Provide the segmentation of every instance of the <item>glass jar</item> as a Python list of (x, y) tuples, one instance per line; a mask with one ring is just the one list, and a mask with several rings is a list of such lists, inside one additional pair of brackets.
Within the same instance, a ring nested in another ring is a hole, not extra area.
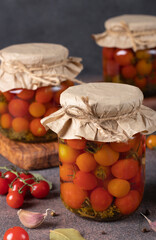
[(103, 47), (102, 52), (102, 59), (103, 73), (104, 81), (108, 82), (119, 83), (124, 83), (134, 85), (140, 88), (143, 92), (145, 96), (145, 97), (154, 96), (156, 95), (156, 48), (150, 49), (138, 50), (135, 52), (132, 48), (126, 49), (113, 48)]
[(69, 56), (69, 50), (65, 47), (59, 44), (43, 43), (26, 43), (22, 44), (12, 45), (0, 50), (0, 58), (1, 62), (0, 67), (0, 132), (10, 139), (28, 143), (46, 142), (50, 141), (57, 140), (57, 135), (53, 132), (49, 130), (47, 131), (44, 126), (40, 123), (41, 119), (48, 116), (60, 108), (60, 94), (69, 87), (74, 85), (75, 82), (78, 83), (82, 82), (75, 78), (83, 68), (80, 58), (72, 57)]
[(14, 140), (31, 143), (36, 142), (46, 142), (53, 141), (57, 139), (57, 135), (53, 131), (49, 130), (47, 131), (40, 122), (41, 118), (48, 116), (52, 113), (56, 111), (60, 108), (60, 103), (59, 101), (61, 93), (70, 86), (74, 85), (72, 81), (68, 80), (62, 82), (60, 86), (49, 86), (37, 88), (36, 90), (20, 89), (14, 89), (4, 92), (0, 92), (0, 132), (7, 137), (12, 140)]
[(151, 97), (156, 95), (156, 33), (155, 25), (156, 23), (156, 16), (136, 14), (125, 14), (120, 16), (116, 16), (112, 18), (107, 19), (104, 23), (105, 31), (101, 33), (97, 34), (92, 34), (95, 41), (102, 49), (103, 73), (104, 81), (108, 82), (119, 83), (124, 83), (133, 85), (139, 87), (143, 92), (146, 97)]
[(61, 198), (66, 208), (82, 217), (84, 217), (99, 221), (111, 221), (123, 218), (134, 212), (138, 207), (143, 197), (145, 176), (145, 137), (141, 134), (137, 134), (126, 142), (95, 142), (84, 139), (80, 140), (73, 139), (69, 140), (59, 139), (60, 181), (60, 188)]
[(99, 221), (111, 221), (123, 218), (134, 212), (138, 207), (142, 199), (144, 190), (145, 172), (145, 150), (146, 148), (144, 135), (154, 132), (156, 129), (156, 111), (142, 105), (143, 99), (143, 94), (139, 88), (127, 84), (109, 83), (103, 82), (101, 83), (90, 83), (82, 85), (70, 87), (61, 94), (60, 103), (62, 107), (59, 111), (41, 120), (42, 124), (47, 127), (56, 132), (59, 137), (59, 141), (60, 181), (60, 191), (62, 200), (67, 208), (71, 211), (83, 217)]

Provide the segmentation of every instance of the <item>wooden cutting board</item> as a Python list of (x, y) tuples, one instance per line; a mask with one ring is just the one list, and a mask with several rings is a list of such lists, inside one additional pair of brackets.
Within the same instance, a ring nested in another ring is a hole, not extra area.
[(57, 142), (43, 143), (30, 143), (32, 144), (13, 141), (7, 138), (0, 133), (0, 154), (2, 155), (12, 163), (21, 168), (25, 170), (41, 169), (46, 168), (54, 167), (58, 166), (59, 163), (58, 158), (58, 144)]

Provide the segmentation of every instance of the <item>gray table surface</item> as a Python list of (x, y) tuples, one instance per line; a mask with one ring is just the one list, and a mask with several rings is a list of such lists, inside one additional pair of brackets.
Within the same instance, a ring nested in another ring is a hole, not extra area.
[[(47, 198), (43, 200), (36, 199), (30, 197), (26, 199), (22, 208), (27, 210), (39, 212), (44, 212), (47, 208), (51, 208), (55, 210), (59, 215), (55, 217), (48, 216), (43, 224), (39, 227), (35, 229), (27, 229), (25, 228), (28, 233), (31, 240), (49, 240), (49, 233), (50, 229), (61, 228), (74, 228), (78, 230), (83, 236), (87, 240), (100, 240), (104, 239), (109, 240), (133, 240), (131, 239), (139, 240), (156, 239), (156, 232), (152, 231), (143, 234), (142, 229), (145, 228), (149, 229), (148, 223), (145, 220), (140, 214), (139, 212), (148, 209), (150, 212), (150, 216), (151, 220), (156, 220), (156, 155), (156, 151), (148, 150), (147, 148), (146, 155), (146, 180), (144, 197), (142, 202), (139, 208), (135, 213), (123, 220), (112, 222), (97, 222), (88, 220), (77, 216), (66, 209), (60, 199), (59, 194), (59, 171), (58, 167), (54, 168), (32, 171), (32, 173), (37, 173), (42, 174), (45, 178), (53, 183), (53, 188)], [(19, 226), (23, 227), (18, 218), (16, 209), (13, 209), (7, 205), (6, 200), (6, 196), (0, 196), (0, 239), (2, 239), (5, 232), (8, 228), (15, 226)], [(0, 166), (6, 166), (11, 165), (9, 161), (0, 155)], [(106, 233), (104, 236), (102, 233), (104, 230)]]

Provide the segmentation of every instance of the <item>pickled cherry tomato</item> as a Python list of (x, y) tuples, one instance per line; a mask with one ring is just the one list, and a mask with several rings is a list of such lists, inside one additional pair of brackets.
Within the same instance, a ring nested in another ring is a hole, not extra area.
[(15, 132), (19, 132), (28, 131), (29, 129), (29, 121), (27, 119), (20, 117), (16, 117), (18, 118), (14, 118), (12, 121), (12, 127)]
[(111, 171), (110, 172), (110, 167), (102, 166), (98, 165), (94, 171), (95, 176), (99, 179), (104, 180), (110, 175)]
[(115, 197), (120, 198), (126, 196), (130, 190), (130, 184), (127, 180), (115, 178), (111, 180), (110, 181), (108, 184), (108, 192)]
[(46, 87), (42, 87), (37, 89), (36, 91), (35, 100), (40, 103), (46, 103), (50, 101), (51, 101), (52, 97), (53, 99), (53, 94), (52, 87), (48, 87), (50, 86)]
[(112, 48), (104, 47), (102, 50), (102, 52), (103, 56), (107, 59), (112, 59), (114, 54), (114, 50), (116, 49)]
[(60, 176), (61, 180), (70, 182), (71, 181), (72, 181), (75, 175), (78, 170), (78, 168), (75, 164), (63, 163), (64, 164), (60, 165), (59, 170), (60, 168)]
[(9, 129), (12, 125), (12, 119), (13, 119), (11, 115), (9, 113), (5, 113), (1, 115), (0, 123), (2, 127), (2, 128), (7, 129)]
[(0, 114), (6, 113), (8, 109), (8, 104), (5, 102), (0, 102)]
[(8, 91), (6, 92), (4, 92), (2, 93), (7, 101), (9, 102), (10, 101), (14, 98), (15, 94), (12, 93)]
[(113, 198), (108, 192), (108, 191), (101, 187), (99, 187), (95, 189), (91, 192), (90, 198), (91, 204), (94, 210), (97, 211), (103, 211), (107, 209), (111, 204), (113, 200)]
[(141, 200), (140, 197), (140, 196), (139, 192), (135, 190), (131, 190), (126, 196), (120, 198), (116, 198), (115, 200), (115, 204), (119, 209), (122, 214), (127, 215), (135, 211), (139, 205)]
[(146, 59), (142, 59), (140, 60), (139, 60), (136, 66), (137, 73), (143, 76), (146, 75), (150, 74), (150, 73), (152, 70), (152, 63), (149, 61), (144, 60)]
[(66, 89), (64, 88), (62, 89), (61, 89), (57, 91), (54, 93), (54, 97), (53, 98), (55, 103), (58, 105), (60, 104), (60, 97), (61, 93)]
[(41, 103), (37, 102), (32, 102), (29, 106), (29, 112), (32, 116), (37, 118), (41, 117), (45, 114), (46, 110), (45, 106)]
[(70, 207), (75, 209), (79, 209), (84, 201), (86, 200), (84, 199), (88, 196), (87, 191), (86, 191), (82, 189), (77, 185), (76, 185), (73, 183), (63, 183), (60, 188), (61, 192), (61, 196), (64, 202)]
[(13, 99), (9, 102), (8, 106), (9, 112), (10, 112), (12, 116), (17, 117), (25, 117), (23, 116), (27, 115), (29, 106), (28, 102), (21, 99)]
[(86, 139), (67, 139), (66, 141), (69, 146), (73, 148), (78, 150), (85, 149), (86, 145)]
[(97, 164), (92, 154), (87, 152), (81, 154), (77, 157), (76, 162), (77, 165), (81, 171), (88, 172), (93, 171), (96, 167)]
[(134, 177), (129, 180), (129, 181), (131, 185), (131, 189), (136, 190), (138, 190), (140, 194), (143, 194), (144, 188), (144, 171), (141, 170), (144, 170), (140, 167), (137, 173)]
[(122, 74), (124, 78), (129, 79), (131, 79), (135, 77), (136, 75), (136, 68), (132, 65), (126, 65), (128, 66), (124, 66), (121, 70), (121, 74)]
[(118, 49), (116, 50), (115, 51), (114, 58), (115, 60), (119, 65), (124, 66), (132, 64), (134, 60), (134, 56), (131, 50), (129, 49)]
[(61, 87), (65, 89), (69, 87), (74, 85), (73, 81), (69, 80), (65, 80), (67, 81), (63, 81), (61, 84)]
[(48, 108), (44, 115), (44, 117), (48, 116), (53, 113), (59, 110), (59, 108), (54, 106), (49, 108)]
[(35, 93), (35, 91), (30, 89), (21, 89), (20, 93), (17, 94), (18, 97), (24, 100), (27, 100), (32, 99)]
[(123, 160), (119, 160), (111, 167), (111, 171), (113, 175), (117, 178), (119, 178), (127, 180), (133, 178), (137, 173), (139, 168), (139, 164), (137, 160), (131, 159), (121, 159)]
[(128, 142), (111, 142), (110, 145), (113, 150), (119, 152), (126, 152), (130, 150), (132, 146), (131, 147), (130, 141), (126, 141)]
[(111, 77), (115, 76), (119, 74), (119, 67), (118, 63), (113, 60), (107, 60), (106, 63), (106, 70), (105, 68), (106, 72), (105, 71), (106, 75), (111, 76)]
[(136, 52), (136, 57), (139, 59), (148, 59), (152, 57), (152, 55), (151, 55), (149, 50), (139, 50), (137, 51)]
[(30, 131), (31, 131), (33, 135), (40, 137), (45, 135), (47, 131), (46, 130), (43, 125), (42, 125), (40, 121), (42, 120), (39, 118), (35, 118), (37, 119), (33, 119), (30, 123)]
[(79, 171), (75, 174), (75, 177), (73, 181), (75, 185), (76, 184), (77, 185), (84, 190), (90, 190), (94, 189), (97, 185), (97, 180), (94, 174), (85, 172)]
[(73, 149), (67, 145), (63, 144), (59, 144), (59, 157), (61, 162), (66, 163), (72, 163), (76, 162), (76, 159), (80, 153), (78, 150)]
[(147, 84), (147, 80), (146, 77), (144, 77), (138, 76), (140, 77), (135, 77), (134, 80), (135, 85), (141, 89), (145, 88)]
[(118, 160), (119, 156), (119, 152), (114, 151), (108, 144), (104, 144), (101, 149), (97, 151), (94, 155), (94, 157), (97, 162), (98, 163), (103, 166), (110, 166), (116, 162)]
[(128, 151), (135, 146), (139, 138), (139, 142), (140, 140), (140, 135), (138, 134), (139, 135), (134, 135), (133, 137), (126, 142), (111, 142), (110, 145), (113, 150), (119, 152), (123, 152), (123, 153)]

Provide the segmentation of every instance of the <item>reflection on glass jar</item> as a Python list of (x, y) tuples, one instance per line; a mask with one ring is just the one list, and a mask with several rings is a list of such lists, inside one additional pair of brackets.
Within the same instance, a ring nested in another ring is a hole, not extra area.
[(137, 209), (143, 197), (145, 176), (145, 138), (142, 134), (137, 134), (127, 142), (119, 142), (121, 143), (113, 142), (110, 143), (106, 142), (95, 142), (84, 139), (80, 140), (73, 139), (69, 140), (59, 139), (59, 153), (60, 167), (61, 197), (64, 204), (68, 209), (77, 214), (84, 217), (99, 221), (111, 221), (126, 217)]
[(4, 135), (12, 140), (16, 140), (26, 142), (46, 142), (56, 140), (58, 136), (54, 132), (50, 130), (46, 131), (42, 124), (40, 122), (41, 118), (48, 116), (52, 113), (56, 111), (60, 108), (59, 101), (61, 93), (70, 86), (74, 85), (72, 81), (67, 80), (62, 82), (60, 86), (54, 87), (51, 86), (41, 87), (36, 90), (22, 89), (13, 89), (9, 91), (4, 92), (0, 92), (0, 132)]
[(131, 49), (127, 49), (111, 48), (103, 47), (102, 53), (103, 59), (103, 74), (105, 82), (124, 83), (134, 85), (138, 87), (144, 92), (145, 96), (155, 96), (156, 90), (156, 51), (155, 47), (154, 49), (139, 50), (135, 52)]

